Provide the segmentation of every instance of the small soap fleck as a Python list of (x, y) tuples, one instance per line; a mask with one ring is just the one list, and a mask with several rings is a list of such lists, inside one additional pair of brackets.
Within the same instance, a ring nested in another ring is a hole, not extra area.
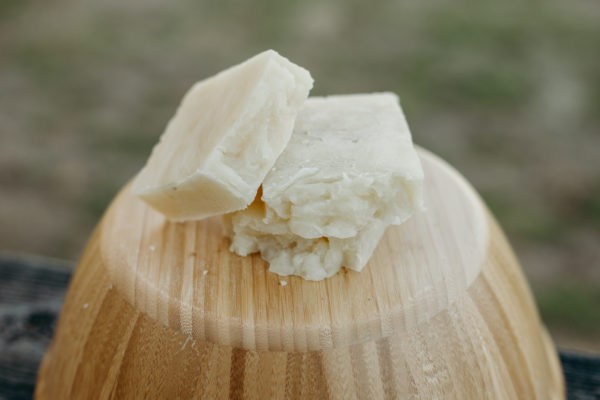
[(89, 303), (85, 303), (84, 305), (83, 303), (83, 309), (87, 309), (89, 307)]
[(157, 249), (156, 248), (154, 245), (150, 245), (149, 248), (150, 251), (153, 252)]
[(283, 288), (284, 287), (289, 283), (285, 280), (280, 280), (280, 284)]

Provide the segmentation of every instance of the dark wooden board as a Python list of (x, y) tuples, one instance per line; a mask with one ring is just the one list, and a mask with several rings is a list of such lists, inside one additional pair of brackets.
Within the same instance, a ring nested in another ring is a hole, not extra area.
[(34, 257), (0, 254), (0, 399), (31, 399), (34, 388), (38, 365), (51, 339), (56, 318), (60, 310), (65, 290), (71, 275), (71, 267), (69, 263)]

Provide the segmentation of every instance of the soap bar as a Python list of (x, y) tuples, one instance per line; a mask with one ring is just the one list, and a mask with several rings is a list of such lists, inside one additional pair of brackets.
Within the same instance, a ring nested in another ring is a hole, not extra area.
[(415, 212), (423, 208), (423, 170), (413, 145), (410, 132), (396, 95), (389, 93), (364, 94), (309, 98), (297, 118), (293, 134), (287, 146), (263, 182), (261, 195), (248, 209), (234, 213), (227, 217), (231, 239), (231, 250), (241, 255), (259, 252), (270, 264), (270, 270), (283, 275), (299, 275), (307, 279), (317, 280), (333, 275), (343, 266), (360, 271), (369, 259), (387, 226), (402, 223)]
[(176, 221), (200, 219), (246, 208), (253, 200), (261, 183), (290, 140), (297, 115), (307, 98), (313, 82), (309, 72), (286, 59), (273, 50), (269, 50), (194, 85), (185, 96), (175, 115), (169, 123), (145, 166), (133, 181), (133, 192), (169, 219)]

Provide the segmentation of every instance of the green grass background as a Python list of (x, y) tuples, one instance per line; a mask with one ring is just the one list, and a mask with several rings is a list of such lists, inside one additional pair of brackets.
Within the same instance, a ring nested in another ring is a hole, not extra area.
[(600, 3), (588, 0), (504, 1), (314, 1), (178, 1), (1, 0), (0, 4), (0, 249), (31, 252), (75, 260), (97, 220), (116, 191), (140, 168), (187, 88), (194, 82), (265, 49), (274, 48), (311, 71), (316, 81), (313, 95), (388, 90), (399, 93), (417, 143), (441, 155), (460, 170), (480, 192), (508, 234), (530, 280), (543, 315), (559, 345), (600, 351), (600, 22)]

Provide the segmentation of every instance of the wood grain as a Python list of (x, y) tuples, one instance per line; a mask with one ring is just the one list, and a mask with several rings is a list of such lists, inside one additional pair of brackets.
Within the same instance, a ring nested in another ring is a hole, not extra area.
[(308, 351), (343, 346), (388, 336), (411, 328), (431, 318), (457, 299), (474, 280), (480, 271), (489, 240), (484, 210), (479, 199), (459, 175), (434, 156), (422, 152), (427, 182), (425, 198), (428, 209), (401, 226), (390, 228), (363, 272), (347, 271), (320, 282), (310, 282), (298, 277), (286, 277), (287, 286), (280, 285), (281, 277), (267, 271), (268, 265), (257, 255), (242, 258), (228, 251), (229, 240), (221, 234), (220, 220), (215, 218), (197, 222), (171, 223), (131, 194), (127, 186), (108, 211), (101, 235), (101, 249), (114, 283), (136, 308), (164, 324), (200, 340), (258, 350)]
[(541, 323), (522, 272), (505, 238), (474, 192), (455, 171), (429, 153), (421, 152), (427, 177), (427, 211), (403, 226), (389, 230), (363, 273), (346, 272), (319, 283), (290, 278), (284, 287), (258, 257), (238, 257), (227, 251), (227, 240), (220, 235), (218, 220), (171, 225), (131, 196), (126, 187), (110, 208), (88, 246), (71, 285), (53, 343), (40, 370), (36, 396), (41, 399), (74, 398), (240, 398), (251, 399), (284, 398), (376, 399), (380, 398), (529, 399), (564, 399), (564, 388), (555, 351)]

